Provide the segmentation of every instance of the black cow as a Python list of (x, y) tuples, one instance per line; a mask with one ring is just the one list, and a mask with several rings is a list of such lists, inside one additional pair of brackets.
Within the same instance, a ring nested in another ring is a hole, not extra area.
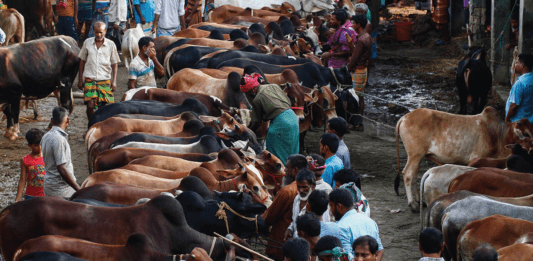
[[(221, 234), (227, 233), (226, 223), (224, 219), (220, 219), (217, 213), (221, 209), (218, 202), (213, 200), (206, 200), (196, 193), (191, 191), (185, 191), (179, 195), (176, 199), (182, 204), (188, 224), (194, 229), (204, 234), (211, 235), (215, 232)], [(223, 210), (227, 219), (230, 233), (235, 233), (238, 237), (248, 238), (254, 235), (257, 231), (264, 235), (268, 234), (268, 229), (265, 224), (263, 218), (259, 215), (266, 210), (266, 206), (260, 203), (252, 203), (247, 205), (242, 203), (242, 207), (244, 211), (243, 216), (254, 219), (253, 221), (242, 218), (225, 209)], [(257, 223), (255, 220), (257, 217)]]
[(248, 40), (249, 38), (249, 36), (243, 31), (239, 29), (235, 29), (231, 31), (229, 35), (230, 35), (230, 40), (233, 41), (237, 40), (238, 39), (243, 39)]
[(6, 48), (0, 48), (0, 104), (7, 103), (8, 105), (4, 112), (7, 118), (7, 125), (5, 137), (11, 140), (15, 140), (19, 131), (19, 117), (21, 96), (41, 98), (47, 97), (51, 93), (55, 91), (59, 92), (59, 99), (61, 106), (67, 108), (71, 113), (73, 108), (71, 87), (79, 68), (79, 60), (78, 56), (80, 49), (73, 38), (66, 36), (58, 36), (49, 38), (36, 40), (25, 43), (10, 46)]
[(80, 198), (71, 200), (73, 202), (80, 203), (92, 206), (101, 207), (126, 207), (130, 205), (117, 204), (105, 202), (93, 199), (87, 199)]
[(223, 36), (222, 32), (221, 32), (218, 30), (214, 30), (209, 34), (208, 38), (212, 39), (221, 40), (225, 40), (224, 36)]
[(200, 115), (210, 115), (207, 107), (195, 98), (187, 98), (181, 105), (149, 100), (132, 100), (116, 103), (106, 105), (95, 112), (89, 121), (88, 127), (90, 127), (94, 124), (105, 120), (118, 114), (145, 114), (157, 116), (163, 116), (170, 117), (175, 116), (187, 111), (195, 112)]
[(273, 39), (278, 40), (286, 40), (284, 37), (283, 32), (280, 26), (275, 22), (269, 22), (265, 28), (265, 31), (267, 35), (267, 39), (265, 40), (269, 41)]
[(490, 69), (486, 64), (485, 60), (486, 52), (482, 49), (472, 51), (461, 60), (458, 64), (458, 68), (456, 77), (456, 81), (460, 102), (460, 109), (459, 114), (467, 114), (467, 103), (473, 103), (473, 109), (472, 114), (477, 114), (482, 112), (487, 102), (487, 97), (492, 88), (492, 73)]
[(295, 34), (295, 29), (293, 23), (289, 20), (285, 20), (281, 22), (280, 27), (284, 36), (290, 35), (291, 34)]
[(253, 23), (249, 28), (249, 29), (251, 33), (255, 33), (257, 32), (262, 34), (265, 39), (267, 39), (267, 35), (265, 30), (265, 26), (261, 23)]
[(220, 64), (233, 59), (244, 58), (262, 62), (274, 65), (287, 65), (302, 64), (307, 63), (312, 61), (308, 59), (298, 58), (290, 58), (281, 56), (264, 54), (258, 53), (253, 53), (238, 51), (228, 51), (221, 53), (217, 54), (210, 58), (208, 64), (208, 68), (219, 68)]
[(533, 156), (530, 151), (525, 150), (520, 144), (513, 144), (508, 147), (511, 149), (511, 156), (508, 157), (506, 161), (506, 166), (508, 170), (524, 173), (533, 173)]
[(27, 240), (41, 236), (50, 234), (67, 236), (104, 244), (124, 245), (131, 234), (136, 233), (142, 233), (148, 236), (154, 244), (155, 251), (162, 253), (182, 254), (189, 253), (196, 247), (200, 247), (210, 253), (213, 260), (224, 260), (226, 253), (225, 249), (229, 249), (229, 244), (196, 231), (187, 224), (184, 211), (180, 203), (172, 197), (164, 196), (158, 196), (146, 203), (132, 207), (118, 208), (96, 207), (71, 202), (55, 197), (41, 197), (16, 203), (5, 208), (0, 215), (0, 238), (5, 239), (0, 242), (1, 252), (7, 260), (12, 260), (17, 247)]
[(351, 76), (346, 67), (333, 69), (333, 74), (331, 69), (313, 63), (309, 63), (287, 66), (283, 67), (270, 64), (249, 59), (238, 58), (227, 61), (220, 64), (217, 69), (227, 66), (231, 67), (246, 68), (247, 66), (254, 65), (266, 74), (274, 74), (281, 73), (286, 69), (292, 69), (297, 74), (302, 86), (312, 88), (316, 86), (325, 86), (329, 85), (332, 91), (335, 92), (339, 84), (349, 86), (347, 85), (352, 85), (352, 81)]

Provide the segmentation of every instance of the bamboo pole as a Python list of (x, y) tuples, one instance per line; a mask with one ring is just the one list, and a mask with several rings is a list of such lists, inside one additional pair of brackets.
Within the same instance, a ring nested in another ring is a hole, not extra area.
[(219, 234), (215, 232), (214, 233), (215, 235), (230, 243), (240, 247), (249, 252), (255, 254), (264, 259), (268, 261), (274, 261), (274, 260), (267, 257), (257, 252), (242, 245), (238, 243), (232, 241)]

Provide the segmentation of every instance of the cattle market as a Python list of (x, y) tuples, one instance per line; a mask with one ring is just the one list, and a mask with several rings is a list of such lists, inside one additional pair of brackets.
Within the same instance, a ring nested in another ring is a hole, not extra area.
[(0, 260), (69, 260), (306, 261), (313, 260), (330, 261), (533, 260), (533, 156), (533, 81), (532, 0), (49, 0), (0, 0), (0, 163)]

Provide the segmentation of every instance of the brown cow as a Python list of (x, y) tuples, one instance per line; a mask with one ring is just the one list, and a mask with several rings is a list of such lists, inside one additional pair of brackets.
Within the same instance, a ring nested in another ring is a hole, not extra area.
[(155, 88), (149, 88), (145, 89), (133, 89), (126, 92), (123, 97), (122, 101), (131, 100), (152, 100), (170, 103), (178, 104), (182, 104), (185, 99), (190, 98), (194, 98), (198, 100), (207, 107), (209, 111), (209, 115), (219, 117), (217, 116), (221, 116), (221, 110), (229, 110), (229, 107), (222, 103), (220, 99), (208, 95), (191, 92), (182, 92), (169, 90), (165, 89)]
[[(153, 244), (150, 238), (143, 234), (133, 234), (129, 236), (125, 245), (115, 245), (101, 244), (79, 239), (56, 235), (47, 235), (32, 239), (25, 242), (18, 248), (14, 258), (17, 261), (29, 253), (43, 251), (62, 252), (81, 259), (105, 261), (126, 260), (162, 261), (179, 258), (179, 260), (196, 261), (210, 261), (212, 260), (202, 248), (194, 248), (190, 255), (169, 255), (155, 251)], [(192, 258), (192, 255), (197, 258)]]
[(128, 164), (117, 169), (123, 169), (149, 175), (156, 177), (168, 179), (180, 179), (185, 177), (189, 175), (189, 171), (185, 171), (181, 172), (177, 171), (173, 171), (152, 167), (146, 166), (138, 164)]
[(146, 166), (161, 169), (178, 172), (189, 172), (193, 169), (200, 166), (203, 163), (201, 162), (190, 161), (179, 158), (169, 156), (155, 155), (149, 155), (142, 158), (139, 158), (131, 161), (129, 164), (134, 164)]
[(7, 46), (13, 39), (13, 42), (22, 43), (25, 41), (25, 26), (24, 19), (20, 13), (16, 9), (11, 8), (4, 10), (0, 10), (0, 27), (4, 32), (6, 36), (5, 43), (2, 45)]
[(234, 72), (229, 74), (227, 80), (214, 78), (196, 69), (184, 68), (173, 75), (167, 84), (167, 89), (171, 90), (201, 93), (219, 98), (225, 104), (231, 107), (235, 107), (245, 109), (252, 108), (246, 97), (245, 94), (240, 91), (240, 84), (241, 76), (237, 73)]
[(488, 195), (498, 197), (519, 197), (533, 194), (533, 175), (524, 173), (515, 173), (511, 176), (502, 175), (494, 172), (486, 171), (482, 169), (472, 171), (468, 172), (454, 179), (450, 184), (448, 190), (449, 192), (453, 192), (461, 190), (465, 190), (485, 195)]
[(158, 196), (144, 204), (136, 206), (120, 208), (96, 207), (67, 201), (57, 197), (39, 197), (32, 200), (23, 201), (9, 206), (0, 213), (0, 243), (2, 254), (6, 260), (13, 260), (16, 249), (27, 240), (45, 235), (59, 235), (86, 240), (97, 243), (120, 245), (126, 244), (128, 237), (134, 233), (141, 233), (146, 235), (152, 240), (155, 251), (162, 253), (183, 254), (191, 252), (194, 247), (199, 247), (209, 251), (212, 260), (223, 260), (226, 255), (225, 248), (228, 248), (221, 239), (217, 239), (195, 231), (187, 225), (183, 208), (174, 198), (166, 196)]
[(529, 261), (533, 255), (533, 245), (529, 244), (520, 243), (516, 243), (512, 245), (498, 249), (498, 260), (501, 261)]
[(514, 244), (522, 236), (533, 231), (533, 222), (520, 219), (512, 218), (500, 215), (494, 215), (480, 220), (473, 221), (464, 227), (459, 235), (457, 242), (457, 261), (468, 260), (472, 260), (473, 253), (476, 248), (484, 243), (488, 243), (495, 249), (499, 249)]
[[(519, 142), (520, 138), (516, 133), (528, 133), (531, 138), (533, 131), (533, 127), (526, 118), (518, 122), (510, 123), (503, 122), (495, 108), (487, 107), (481, 114), (470, 116), (457, 115), (428, 109), (417, 109), (403, 116), (398, 122), (396, 128), (397, 151), (398, 157), (398, 172), (395, 181), (395, 190), (398, 195), (400, 179), (399, 136), (403, 140), (408, 159), (405, 167), (402, 172), (409, 205), (412, 211), (418, 211), (420, 206), (414, 201), (420, 201), (420, 196), (416, 184), (420, 160), (425, 157), (438, 164), (454, 164), (467, 165), (473, 157), (488, 157), (499, 158), (507, 156), (509, 152), (504, 145)], [(415, 198), (413, 198), (413, 188), (415, 192)]]
[(170, 189), (179, 187), (182, 179), (167, 179), (163, 178), (155, 177), (151, 175), (145, 174), (123, 169), (115, 169), (101, 172), (96, 172), (88, 176), (84, 181), (80, 187), (83, 188), (90, 187), (99, 184), (103, 182), (112, 182), (118, 184), (132, 185), (144, 188), (155, 189)]
[(170, 193), (173, 195), (177, 194), (177, 188), (167, 189), (148, 189), (130, 185), (126, 185), (109, 182), (104, 182), (91, 187), (81, 189), (71, 196), (71, 200), (78, 199), (92, 199), (103, 202), (126, 205), (135, 205), (140, 199), (145, 198), (151, 199), (160, 195), (164, 192)]
[(107, 150), (102, 153), (98, 157), (95, 161), (94, 167), (94, 171), (103, 171), (118, 168), (128, 164), (135, 159), (142, 158), (149, 155), (159, 155), (180, 158), (187, 160), (201, 162), (214, 160), (214, 158), (203, 154), (191, 153), (184, 154), (155, 150), (146, 149), (130, 148), (116, 148), (118, 149)]
[[(30, 32), (34, 26), (37, 30), (39, 37), (43, 36), (47, 33), (53, 36), (54, 30), (53, 26), (54, 20), (54, 15), (51, 4), (51, 1), (47, 0), (3, 0), (4, 4), (11, 8), (16, 9), (25, 19), (25, 32)], [(27, 42), (29, 39), (29, 33), (25, 36)]]
[(198, 29), (198, 27), (205, 26), (210, 26), (222, 28), (233, 29), (240, 29), (244, 31), (248, 30), (246, 29), (248, 28), (238, 25), (222, 24), (214, 22), (203, 22), (201, 23), (195, 24), (190, 26), (189, 28), (194, 28)]
[[(191, 39), (192, 38), (208, 38), (211, 33), (212, 32), (193, 28), (188, 28), (179, 31), (174, 34), (173, 37), (182, 37)], [(223, 34), (225, 40), (229, 40), (230, 38), (229, 34)]]

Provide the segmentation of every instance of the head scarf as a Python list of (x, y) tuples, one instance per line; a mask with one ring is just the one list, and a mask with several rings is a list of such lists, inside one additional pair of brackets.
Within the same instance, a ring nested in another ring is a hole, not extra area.
[(347, 260), (347, 252), (346, 254), (342, 247), (336, 247), (331, 250), (325, 250), (319, 253), (318, 254), (319, 258), (321, 256), (326, 256), (331, 255), (333, 261), (342, 261)]
[(245, 76), (243, 78), (245, 83), (243, 86), (241, 83), (240, 88), (240, 90), (245, 93), (246, 93), (260, 85), (259, 80), (259, 79), (263, 79), (261, 75), (257, 73), (253, 73), (251, 74), (245, 74)]
[(326, 165), (324, 165), (320, 166), (317, 161), (318, 160), (313, 159), (313, 157), (309, 156), (306, 157), (308, 164), (308, 168), (315, 173), (320, 175), (325, 171), (326, 167)]
[(358, 188), (354, 182), (350, 182), (340, 186), (340, 188), (344, 188), (348, 190), (352, 196), (354, 200), (354, 205), (357, 211), (361, 205), (362, 207), (362, 212), (366, 212), (366, 209), (368, 205), (368, 201), (366, 199), (362, 199), (362, 195), (363, 195), (359, 188)]

